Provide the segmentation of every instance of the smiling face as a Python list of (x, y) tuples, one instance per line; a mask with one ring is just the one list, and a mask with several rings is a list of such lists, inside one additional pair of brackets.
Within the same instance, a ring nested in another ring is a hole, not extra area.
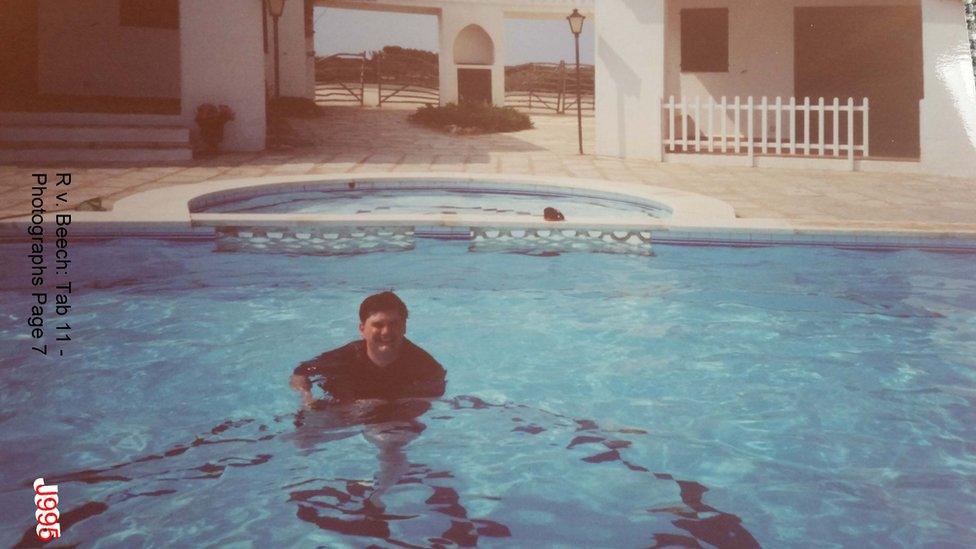
[(368, 355), (371, 361), (380, 366), (385, 366), (395, 361), (399, 356), (405, 339), (406, 323), (400, 312), (391, 310), (392, 311), (379, 311), (372, 314), (360, 325), (359, 330), (365, 342)]

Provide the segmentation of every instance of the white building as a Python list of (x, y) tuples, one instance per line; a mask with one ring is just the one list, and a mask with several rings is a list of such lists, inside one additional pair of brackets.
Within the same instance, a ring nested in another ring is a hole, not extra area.
[[(315, 90), (311, 9), (315, 5), (436, 15), (438, 21), (440, 98), (443, 104), (466, 94), (504, 103), (504, 19), (510, 17), (563, 18), (576, 7), (589, 18), (585, 32), (595, 32), (597, 154), (668, 161), (912, 171), (969, 176), (976, 172), (976, 95), (963, 5), (955, 0), (475, 0), (286, 0), (278, 31), (281, 96), (312, 98)], [(4, 87), (0, 93), (0, 138), (54, 142), (103, 139), (97, 131), (156, 144), (141, 152), (153, 158), (189, 156), (186, 138), (199, 103), (230, 104), (237, 117), (226, 126), (225, 150), (262, 150), (266, 142), (266, 101), (274, 86), (273, 24), (263, 0), (5, 0), (0, 5), (0, 66)], [(51, 124), (96, 129), (66, 137)], [(30, 154), (56, 156), (66, 151), (50, 147)]]
[[(658, 3), (636, 0), (597, 0), (596, 100), (599, 153), (668, 160), (678, 155), (663, 143), (667, 136), (688, 137), (683, 161), (740, 162), (817, 167), (844, 166), (847, 140), (846, 105), (850, 97), (857, 106), (869, 99), (869, 160), (857, 163), (860, 169), (907, 170), (969, 176), (976, 174), (976, 95), (962, 4), (949, 0), (891, 0), (886, 2), (845, 0), (670, 0)], [(721, 155), (721, 97), (726, 97), (725, 133), (727, 148), (734, 148), (734, 136), (748, 134), (748, 100), (752, 96), (754, 153), (745, 157)], [(686, 100), (688, 117), (676, 105), (673, 131), (667, 108), (656, 108), (659, 101), (667, 103), (672, 95)], [(804, 145), (816, 148), (823, 127), (827, 158), (804, 154)], [(856, 113), (853, 126), (853, 144), (861, 145), (863, 134), (862, 113)], [(734, 98), (740, 102), (740, 132), (734, 132)], [(825, 97), (824, 125), (819, 124), (819, 97)], [(839, 102), (839, 124), (833, 125), (833, 99)], [(807, 96), (811, 98), (810, 124), (802, 107)], [(836, 127), (841, 145), (836, 158), (832, 146)], [(780, 103), (779, 136), (776, 140), (776, 97)], [(761, 101), (766, 96), (766, 117), (762, 117)], [(799, 105), (794, 116), (789, 115), (793, 103)]]

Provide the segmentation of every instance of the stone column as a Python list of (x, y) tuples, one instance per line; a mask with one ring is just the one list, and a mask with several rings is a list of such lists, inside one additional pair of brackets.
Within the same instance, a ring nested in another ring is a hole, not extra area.
[(305, 79), (304, 94), (301, 96), (314, 100), (315, 96), (316, 75), (315, 74), (315, 52), (314, 19), (314, 11), (311, 23), (312, 27), (309, 31), (305, 38)]
[(261, 3), (257, 1), (221, 0), (180, 0), (180, 61), (182, 118), (194, 134), (197, 129), (194, 119), (197, 106), (203, 103), (228, 104), (235, 112), (236, 118), (225, 126), (223, 150), (255, 151), (264, 149), (266, 128), (265, 111), (264, 58), (262, 43)]
[[(280, 97), (287, 97), (312, 98), (308, 85), (308, 48), (305, 35), (304, 0), (285, 0), (282, 16), (279, 19), (280, 79)], [(273, 20), (269, 25), (269, 50), (270, 62), (274, 63), (273, 32)]]
[(451, 103), (456, 103), (458, 99), (456, 69), (453, 60), (453, 39), (457, 31), (454, 27), (452, 14), (445, 18), (444, 9), (438, 16), (438, 41), (439, 45), (438, 56), (439, 91), (439, 101), (441, 106)]
[(492, 73), (492, 102), (499, 106), (504, 105), (504, 66), (504, 14), (501, 6), (464, 4), (459, 6), (444, 5), (438, 18), (439, 34), (439, 67), (440, 105), (458, 101), (457, 63), (454, 58), (455, 41), (459, 33), (467, 26), (473, 24), (480, 26), (489, 36), (492, 42), (493, 50), (492, 55), (493, 59), (490, 64), (470, 66), (474, 68), (490, 69)]
[(597, 154), (623, 157), (662, 160), (661, 117), (660, 101), (664, 93), (664, 65), (666, 14), (664, 0), (601, 0), (597, 3), (596, 18), (595, 100), (596, 146)]

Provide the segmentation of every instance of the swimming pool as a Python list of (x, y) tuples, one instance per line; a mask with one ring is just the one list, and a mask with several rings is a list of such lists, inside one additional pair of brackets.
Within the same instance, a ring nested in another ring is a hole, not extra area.
[[(976, 509), (976, 290), (973, 256), (911, 251), (868, 253), (825, 248), (730, 249), (656, 246), (656, 258), (571, 253), (553, 257), (468, 252), (467, 243), (420, 240), (410, 253), (320, 257), (213, 253), (213, 243), (124, 239), (76, 244), (72, 345), (61, 362), (32, 357), (23, 312), (30, 290), (21, 244), (0, 244), (0, 300), (2, 459), (0, 541), (12, 545), (31, 528), (33, 504), (29, 484), (37, 475), (60, 484), (64, 542), (98, 546), (226, 544), (351, 546), (384, 545), (582, 546), (623, 547), (675, 544), (794, 546), (973, 546)], [(418, 419), (426, 429), (401, 451), (385, 454), (386, 463), (407, 463), (400, 484), (384, 495), (385, 513), (363, 507), (380, 467), (378, 448), (345, 410), (296, 416), (298, 399), (287, 387), (287, 375), (298, 362), (356, 337), (356, 309), (364, 294), (393, 286), (411, 308), (408, 336), (436, 356), (449, 371), (447, 394)]]

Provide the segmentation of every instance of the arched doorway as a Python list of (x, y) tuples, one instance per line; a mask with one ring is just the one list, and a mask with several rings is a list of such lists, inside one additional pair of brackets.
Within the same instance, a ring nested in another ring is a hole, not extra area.
[(458, 103), (492, 103), (492, 73), (491, 66), (494, 62), (494, 44), (489, 34), (480, 26), (476, 24), (470, 24), (462, 29), (455, 39), (453, 46), (453, 54), (454, 62), (458, 67), (457, 71), (458, 83)]

